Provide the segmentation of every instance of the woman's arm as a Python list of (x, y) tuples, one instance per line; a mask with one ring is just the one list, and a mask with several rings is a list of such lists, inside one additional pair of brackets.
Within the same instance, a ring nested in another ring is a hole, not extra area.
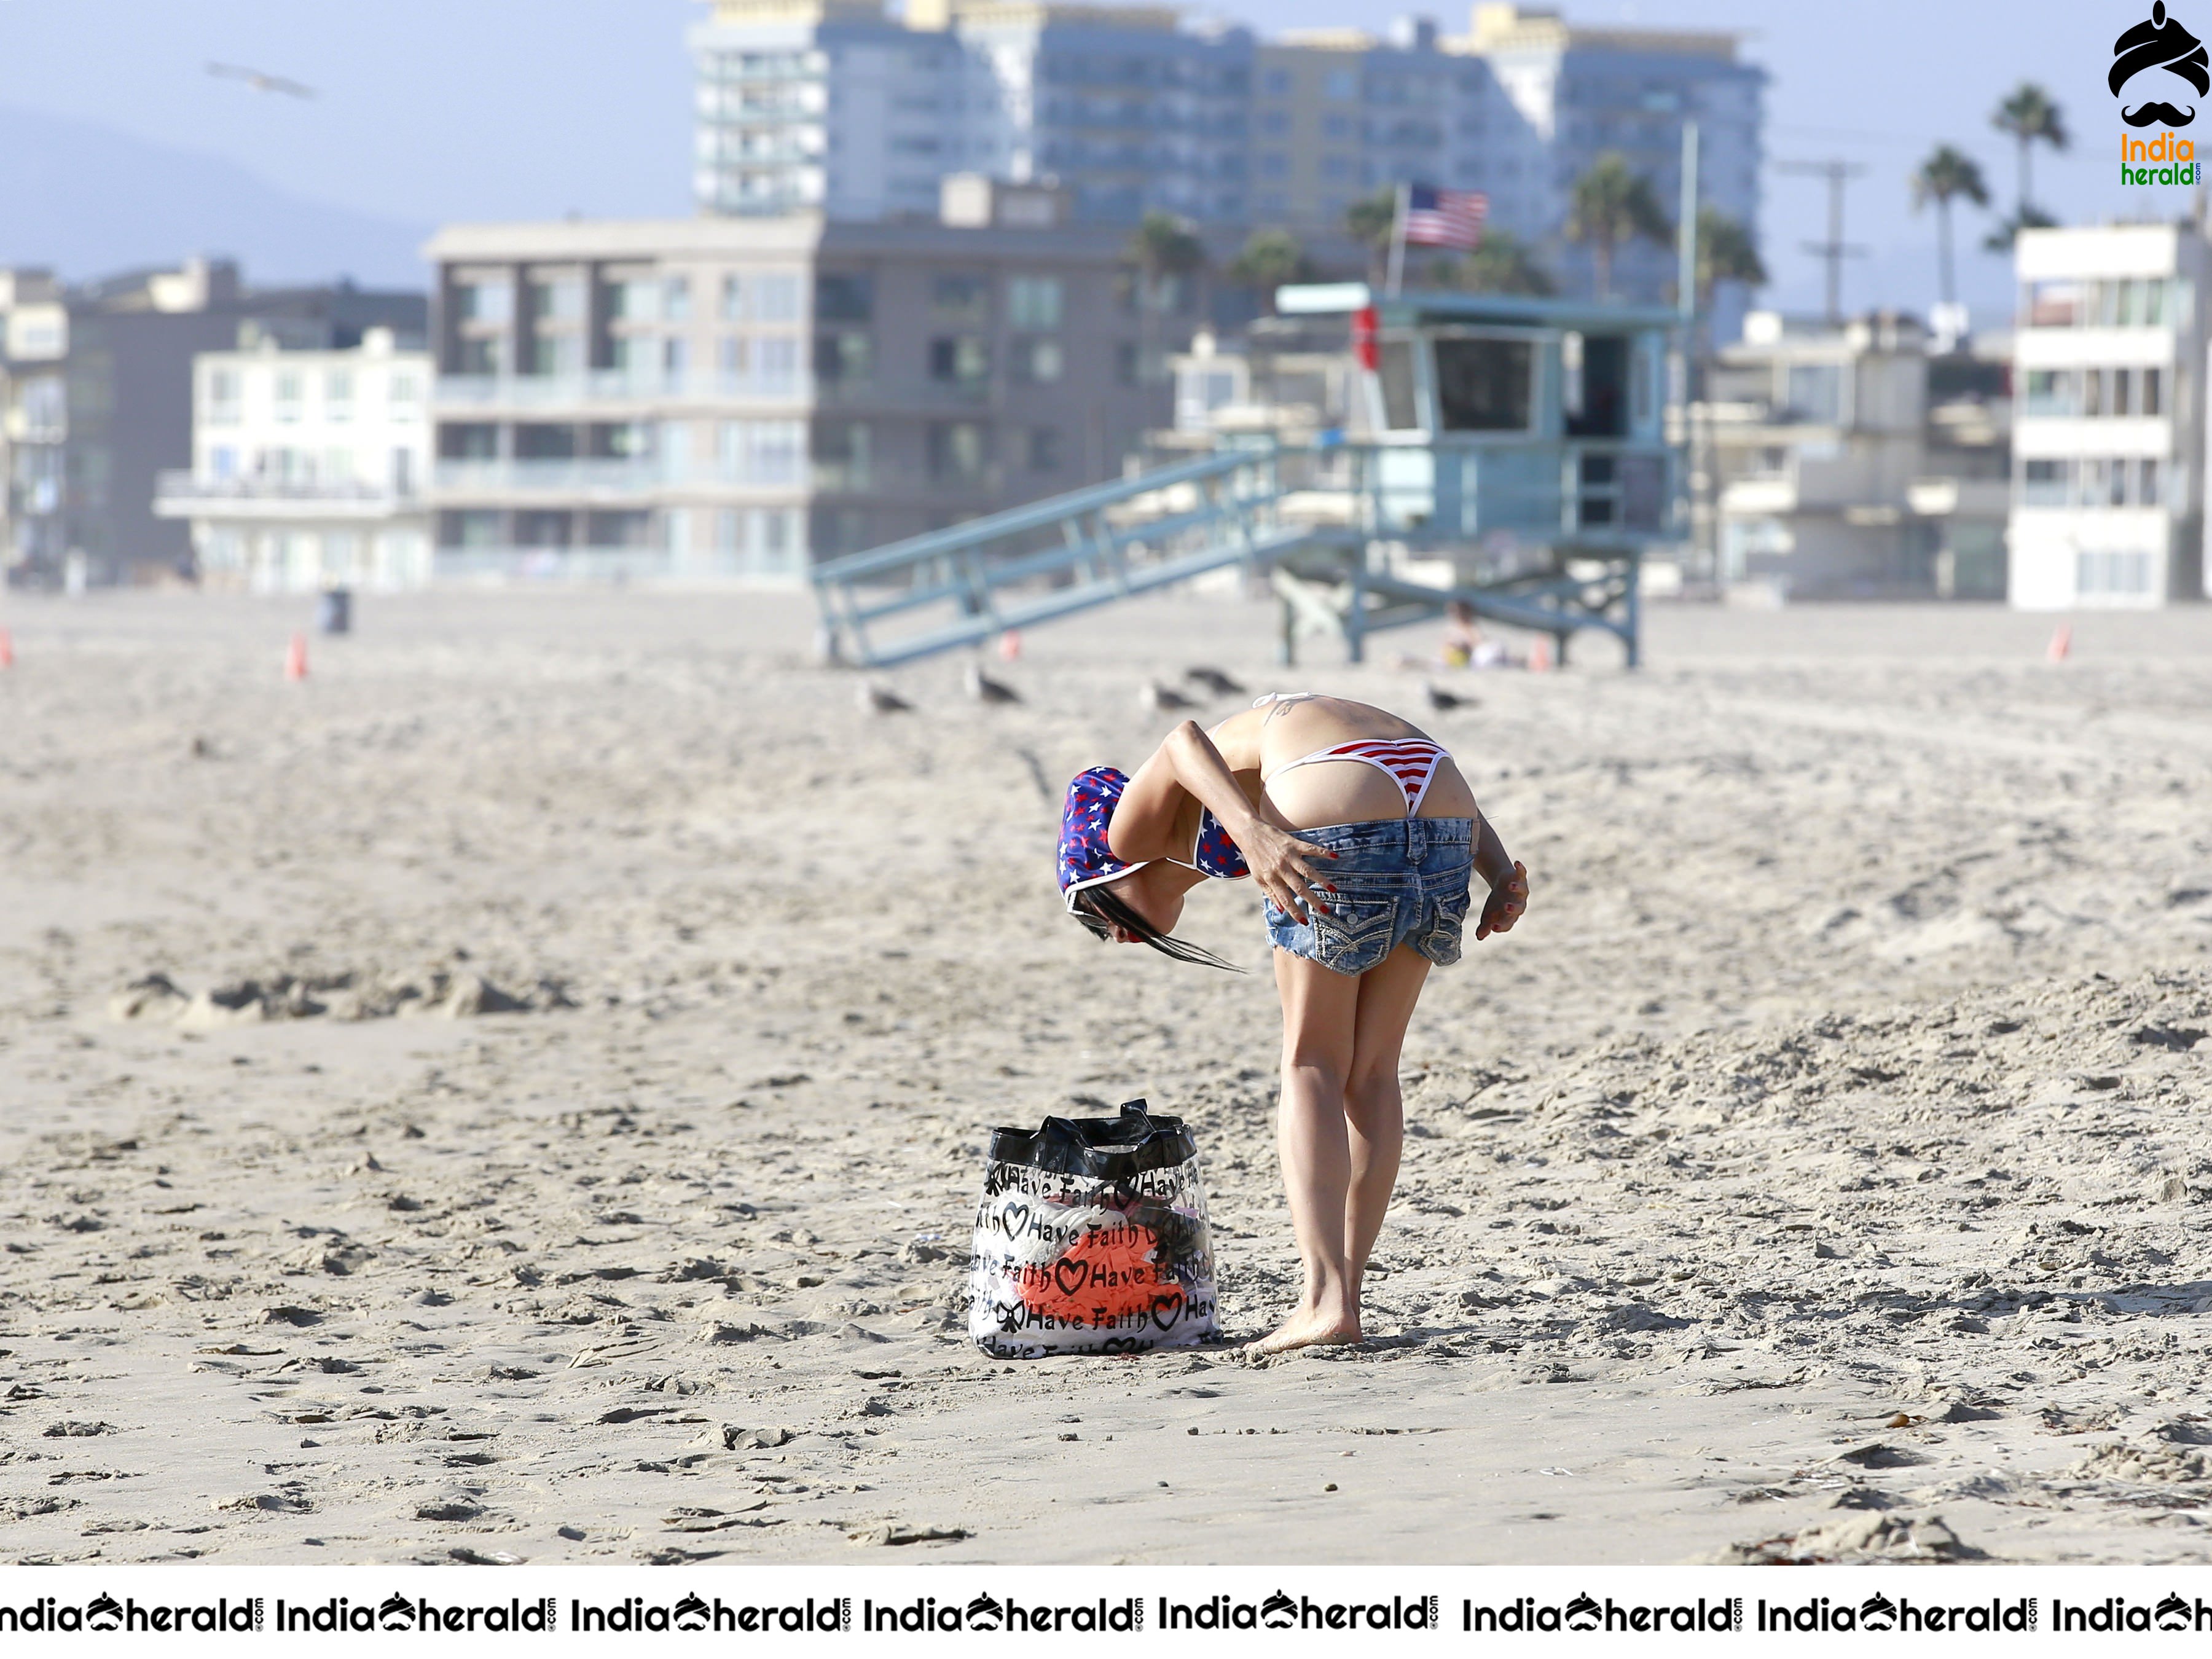
[(1133, 778), (1116, 806), (1109, 830), (1109, 848), (1115, 858), (1133, 862), (1170, 856), (1176, 823), (1185, 794), (1208, 808), (1239, 848), (1257, 885), (1279, 906), (1295, 915), (1303, 902), (1327, 908), (1316, 895), (1324, 885), (1306, 860), (1332, 856), (1324, 850), (1304, 842), (1262, 816), (1246, 795), (1220, 750), (1195, 721), (1186, 720), (1172, 731)]
[(1526, 908), (1528, 895), (1526, 866), (1510, 859), (1490, 821), (1477, 811), (1474, 870), (1490, 890), (1475, 932), (1478, 941), (1493, 933), (1510, 931)]

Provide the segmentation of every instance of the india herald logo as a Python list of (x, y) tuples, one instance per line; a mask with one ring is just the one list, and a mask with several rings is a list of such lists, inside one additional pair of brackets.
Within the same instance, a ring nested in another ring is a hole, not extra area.
[[(2155, 0), (2148, 20), (2128, 29), (2114, 42), (2114, 60), (2107, 80), (2112, 95), (2119, 97), (2124, 86), (2139, 74), (2159, 70), (2188, 82), (2201, 97), (2212, 93), (2212, 68), (2203, 43), (2170, 14), (2163, 0)], [(2154, 97), (2131, 109), (2123, 106), (2122, 119), (2130, 126), (2140, 128), (2157, 124), (2178, 128), (2192, 124), (2196, 111)]]

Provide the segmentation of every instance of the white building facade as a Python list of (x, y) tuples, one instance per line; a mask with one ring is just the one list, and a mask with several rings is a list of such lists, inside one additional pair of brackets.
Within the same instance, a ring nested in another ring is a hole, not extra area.
[(391, 330), (371, 329), (358, 349), (284, 351), (269, 338), (243, 350), (201, 353), (193, 364), (193, 466), (160, 477), (155, 509), (161, 517), (188, 520), (200, 577), (208, 586), (264, 592), (303, 592), (340, 587), (392, 592), (423, 586), (432, 576), (430, 523), (424, 493), (431, 471), (433, 358), (426, 350), (400, 349)]
[(2146, 608), (2203, 595), (2203, 519), (2207, 349), (2203, 288), (2212, 262), (2202, 230), (2189, 225), (2131, 225), (2027, 230), (2019, 237), (2014, 253), (2021, 293), (2015, 351), (2014, 468), (2008, 540), (2010, 603), (2024, 610)]

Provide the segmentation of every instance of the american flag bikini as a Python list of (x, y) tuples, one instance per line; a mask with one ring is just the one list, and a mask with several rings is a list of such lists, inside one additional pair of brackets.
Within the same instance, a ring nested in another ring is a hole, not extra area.
[(1425, 740), (1361, 739), (1343, 743), (1306, 755), (1276, 769), (1275, 776), (1297, 767), (1326, 761), (1356, 761), (1370, 764), (1394, 777), (1407, 801), (1407, 817), (1416, 817), (1439, 764), (1449, 757), (1441, 746)]

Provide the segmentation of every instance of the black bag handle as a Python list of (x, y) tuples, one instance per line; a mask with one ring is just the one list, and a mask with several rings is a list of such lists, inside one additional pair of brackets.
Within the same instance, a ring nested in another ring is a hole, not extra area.
[(1150, 1170), (1176, 1165), (1195, 1158), (1195, 1145), (1180, 1118), (1152, 1115), (1143, 1097), (1123, 1103), (1116, 1117), (1085, 1119), (1048, 1116), (1036, 1132), (1006, 1127), (994, 1130), (989, 1153), (994, 1160), (1097, 1180), (1122, 1180)]

